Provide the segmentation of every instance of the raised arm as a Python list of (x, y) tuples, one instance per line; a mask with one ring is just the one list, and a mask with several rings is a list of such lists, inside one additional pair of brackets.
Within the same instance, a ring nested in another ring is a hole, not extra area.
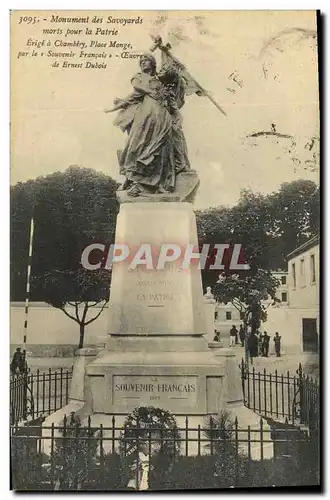
[(156, 90), (150, 88), (148, 84), (143, 81), (143, 79), (141, 79), (139, 73), (132, 78), (131, 83), (133, 87), (136, 91), (149, 96), (157, 100), (161, 100), (161, 96), (160, 93)]

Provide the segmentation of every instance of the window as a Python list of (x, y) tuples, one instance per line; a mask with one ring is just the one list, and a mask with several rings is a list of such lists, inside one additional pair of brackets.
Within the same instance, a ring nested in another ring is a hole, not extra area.
[(292, 273), (293, 283), (293, 287), (296, 288), (296, 274), (295, 263), (293, 263), (292, 266)]
[(243, 321), (245, 317), (245, 313), (244, 312), (240, 312), (240, 320), (242, 320)]
[(281, 297), (282, 302), (287, 302), (287, 294), (286, 292), (282, 292)]
[(215, 311), (214, 315), (214, 319), (217, 320), (218, 316), (218, 311)]
[(286, 285), (286, 276), (281, 276), (281, 281), (282, 285)]
[(305, 284), (305, 262), (303, 258), (301, 259), (300, 260), (300, 272), (301, 286), (304, 286)]
[(232, 318), (232, 313), (228, 311), (226, 311), (226, 320), (231, 320)]
[(313, 253), (310, 257), (311, 275), (311, 283), (315, 283), (316, 279), (315, 261), (315, 256)]

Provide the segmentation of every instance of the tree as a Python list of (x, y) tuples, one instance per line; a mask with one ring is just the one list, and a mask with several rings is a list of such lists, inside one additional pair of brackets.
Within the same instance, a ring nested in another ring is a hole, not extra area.
[(273, 240), (273, 247), (275, 251), (272, 256), (270, 262), (273, 269), (283, 268), (283, 263), (286, 263), (286, 256), (291, 252), (309, 239), (314, 235), (319, 233), (320, 227), (320, 197), (319, 188), (314, 182), (301, 179), (297, 181), (282, 184), (280, 190), (271, 194), (267, 197), (269, 215), (269, 223), (268, 231)]
[[(79, 324), (79, 342), (78, 349), (83, 348), (84, 342), (85, 328), (99, 317), (103, 311), (109, 299), (110, 271), (103, 269), (95, 271), (86, 270), (82, 268), (78, 270), (56, 270), (47, 272), (39, 277), (35, 278), (35, 281), (39, 281), (44, 299), (47, 303), (60, 310), (68, 317)], [(66, 309), (69, 306), (75, 310), (73, 314)], [(92, 313), (98, 305), (99, 307), (98, 313)]]
[[(268, 195), (264, 195), (247, 190), (243, 190), (237, 204), (232, 207), (217, 207), (196, 212), (197, 227), (200, 245), (206, 243), (213, 244), (218, 243), (241, 244), (244, 252), (244, 261), (250, 263), (251, 269), (255, 274), (260, 269), (277, 270), (286, 268), (286, 256), (292, 251), (319, 231), (320, 208), (319, 187), (314, 183), (306, 179), (283, 184), (279, 190)], [(218, 271), (206, 268), (202, 273), (204, 287), (209, 286), (214, 286), (218, 278)], [(223, 258), (226, 263), (226, 251)]]
[(275, 294), (277, 288), (280, 284), (279, 280), (274, 277), (269, 270), (259, 269), (257, 272), (239, 276), (238, 274), (226, 275), (224, 274), (220, 275), (218, 281), (212, 290), (215, 298), (218, 302), (225, 303), (231, 302), (236, 309), (242, 314), (245, 327), (250, 326), (253, 333), (259, 329), (261, 323), (267, 320), (267, 306), (263, 302), (270, 296), (274, 304), (276, 300)]
[[(23, 183), (19, 183), (11, 188), (11, 300), (25, 300), (26, 274), (27, 270), (30, 220), (33, 214), (35, 223), (32, 265), (32, 277), (42, 278), (46, 273), (57, 271), (69, 272), (80, 269), (80, 260), (83, 249), (94, 241), (108, 245), (114, 242), (116, 219), (119, 207), (115, 194), (119, 184), (108, 176), (94, 170), (75, 166), (63, 171)], [(42, 284), (42, 279), (33, 281), (31, 288), (31, 299), (35, 301), (43, 301), (45, 288)], [(92, 295), (89, 300), (94, 300)]]

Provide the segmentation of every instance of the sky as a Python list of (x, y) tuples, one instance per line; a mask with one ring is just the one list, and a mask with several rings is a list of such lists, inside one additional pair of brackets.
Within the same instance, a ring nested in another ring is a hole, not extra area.
[[(226, 117), (205, 97), (187, 96), (182, 113), (191, 166), (199, 173), (201, 183), (195, 204), (196, 208), (236, 204), (242, 189), (250, 189), (256, 192), (267, 193), (277, 190), (282, 183), (304, 178), (318, 182), (318, 173), (304, 169), (305, 161), (311, 159), (313, 151), (305, 147), (310, 138), (319, 134), (318, 77), (316, 38), (316, 16), (314, 11), (203, 11), (171, 12), (144, 11), (135, 13), (143, 17), (143, 25), (128, 25), (120, 29), (119, 41), (132, 43), (135, 51), (147, 51), (152, 44), (150, 34), (160, 34), (165, 42), (170, 40), (173, 54), (183, 62), (194, 77), (226, 111)], [(39, 26), (17, 25), (17, 17), (12, 19), (11, 52), (11, 184), (21, 182), (57, 171), (64, 171), (71, 165), (79, 165), (101, 171), (118, 180), (123, 180), (118, 172), (117, 150), (122, 148), (125, 140), (124, 134), (113, 126), (114, 114), (104, 114), (104, 108), (111, 107), (114, 97), (122, 97), (130, 92), (130, 79), (138, 69), (137, 61), (112, 58), (106, 69), (65, 69), (51, 68), (49, 58), (17, 58), (17, 52), (23, 49), (28, 38), (43, 40)], [(246, 136), (262, 131), (271, 131), (272, 123), (277, 133), (292, 136), (288, 139), (265, 135), (252, 139)], [(98, 14), (107, 16), (112, 13), (91, 11), (90, 15)], [(115, 17), (128, 16), (127, 12), (116, 12)], [(69, 16), (71, 12), (63, 11), (56, 14)], [(78, 36), (81, 41), (91, 40), (86, 36)], [(91, 37), (101, 41), (105, 37)]]

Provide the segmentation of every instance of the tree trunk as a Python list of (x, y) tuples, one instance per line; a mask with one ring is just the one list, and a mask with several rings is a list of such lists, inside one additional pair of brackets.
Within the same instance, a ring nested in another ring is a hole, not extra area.
[(83, 348), (84, 342), (85, 325), (83, 322), (79, 324), (80, 329), (80, 333), (78, 349), (79, 349)]

